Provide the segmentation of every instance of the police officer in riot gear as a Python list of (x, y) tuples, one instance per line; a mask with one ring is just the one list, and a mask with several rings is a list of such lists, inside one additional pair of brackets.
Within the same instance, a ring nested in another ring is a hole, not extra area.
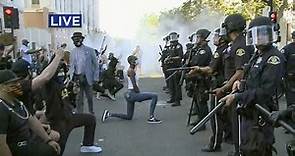
[(286, 96), (287, 106), (295, 105), (295, 30), (294, 32), (293, 30), (292, 35), (293, 42), (289, 44), (282, 48), (281, 53), (285, 56), (286, 62), (286, 73), (285, 78), (286, 88)]
[[(192, 56), (190, 61), (189, 66), (197, 66), (204, 67), (209, 65), (211, 58), (212, 54), (211, 49), (208, 45), (208, 43), (207, 39), (211, 32), (209, 30), (205, 29), (199, 29), (193, 36), (192, 34), (192, 38), (194, 45), (194, 46), (192, 50)], [(206, 92), (206, 90), (209, 90), (209, 84), (208, 77), (205, 76), (201, 74), (190, 78), (193, 83), (194, 87), (194, 93), (193, 97), (195, 105), (194, 107), (196, 112), (197, 112), (198, 118), (198, 120), (191, 125), (196, 125), (198, 122), (200, 120), (208, 114), (208, 107), (207, 102), (209, 98), (208, 94), (204, 92)], [(205, 130), (205, 125), (204, 127), (199, 130)]]
[[(271, 125), (265, 121), (255, 108), (254, 104), (259, 104), (269, 111), (273, 111), (277, 108), (273, 99), (277, 89), (281, 82), (283, 66), (283, 58), (279, 51), (272, 45), (274, 41), (274, 36), (272, 23), (268, 17), (264, 17), (260, 16), (251, 21), (247, 33), (247, 44), (251, 45), (255, 45), (258, 50), (254, 54), (245, 69), (245, 81), (236, 81), (233, 87), (233, 92), (219, 101), (225, 101), (226, 103), (225, 107), (230, 105), (236, 101), (241, 104), (241, 110), (239, 111), (241, 115), (241, 140), (238, 154), (242, 154), (244, 156), (271, 156), (272, 154), (274, 139), (273, 129)], [(237, 93), (234, 93), (235, 90), (241, 90)]]
[[(169, 55), (169, 50), (168, 52), (169, 44), (169, 40), (170, 40), (169, 36), (165, 36), (163, 39), (163, 40), (165, 43), (164, 47), (165, 48), (161, 49), (161, 53), (160, 54), (161, 56), (159, 60), (161, 63), (162, 71), (164, 75), (165, 80), (169, 75), (167, 74), (170, 73), (166, 71), (167, 69), (167, 63), (166, 65), (164, 61)], [(166, 79), (165, 84), (165, 86), (163, 88), (164, 91), (168, 93), (169, 91), (168, 81)]]
[[(213, 90), (218, 98), (225, 96), (226, 92), (231, 92), (232, 87), (235, 81), (242, 79), (243, 75), (243, 67), (248, 61), (252, 52), (250, 48), (246, 46), (246, 41), (245, 37), (243, 33), (246, 26), (246, 21), (242, 15), (238, 14), (234, 14), (227, 16), (222, 25), (221, 30), (221, 34), (226, 36), (230, 40), (230, 44), (229, 48), (225, 51), (223, 56), (224, 64), (224, 75), (225, 81), (223, 86)], [(231, 109), (227, 109), (228, 115), (226, 122), (225, 134), (225, 138), (229, 143), (232, 140), (235, 146), (235, 152), (230, 152), (229, 156), (230, 155), (237, 153), (238, 149), (238, 123), (236, 111), (235, 112), (236, 107), (234, 104)]]
[[(168, 65), (168, 68), (174, 68), (181, 67), (181, 63), (183, 55), (183, 50), (182, 45), (178, 42), (179, 34), (178, 34), (175, 32), (171, 32), (169, 35), (170, 40), (169, 51), (169, 56), (165, 59), (164, 63)], [(180, 106), (180, 102), (182, 94), (181, 89), (181, 87), (179, 83), (180, 78), (180, 74), (178, 73), (175, 74), (175, 75), (170, 78), (168, 84), (171, 97), (170, 100), (167, 101), (167, 103), (174, 103), (170, 106)], [(167, 74), (170, 75), (171, 73)]]
[[(216, 88), (221, 87), (224, 81), (224, 77), (223, 73), (224, 71), (223, 66), (223, 57), (224, 51), (226, 51), (228, 47), (228, 42), (225, 36), (221, 36), (220, 33), (220, 28), (217, 28), (214, 33), (213, 40), (214, 45), (217, 47), (213, 55), (210, 63), (209, 66), (203, 67), (195, 66), (195, 69), (191, 70), (188, 75), (192, 75), (201, 73), (205, 75), (210, 75), (212, 76), (211, 81), (211, 86), (210, 86), (212, 90)], [(210, 139), (209, 145), (201, 150), (204, 152), (214, 152), (219, 151), (221, 150), (221, 146), (223, 134), (224, 120), (224, 115), (221, 111), (216, 114), (213, 117), (210, 121), (211, 123), (212, 133), (213, 133)], [(216, 101), (219, 99), (215, 98), (212, 94), (210, 104), (212, 109), (217, 105)]]

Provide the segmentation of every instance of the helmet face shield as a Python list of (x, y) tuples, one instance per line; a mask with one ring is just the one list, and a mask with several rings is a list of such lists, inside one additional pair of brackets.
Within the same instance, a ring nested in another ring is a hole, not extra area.
[(192, 43), (196, 43), (197, 41), (197, 35), (195, 33), (191, 35), (191, 41)]
[(213, 41), (214, 45), (218, 45), (221, 38), (219, 33), (218, 32), (214, 32), (213, 36), (212, 40), (213, 38)]
[(170, 41), (177, 41), (179, 37), (179, 35), (175, 33), (169, 35)]
[(273, 26), (267, 25), (262, 25), (264, 26), (259, 26), (250, 28), (247, 32), (246, 37), (246, 44), (249, 45), (257, 45), (255, 46), (264, 45), (270, 44), (274, 42), (275, 42), (274, 36), (275, 32), (274, 31)]
[(226, 36), (227, 34), (226, 26), (223, 22), (220, 29), (220, 36)]

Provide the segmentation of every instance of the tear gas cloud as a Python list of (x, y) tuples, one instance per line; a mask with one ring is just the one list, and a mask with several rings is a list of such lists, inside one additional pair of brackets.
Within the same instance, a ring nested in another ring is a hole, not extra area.
[[(122, 63), (125, 67), (125, 71), (128, 67), (126, 59), (132, 52), (137, 45), (141, 45), (140, 46), (142, 53), (142, 73), (146, 76), (161, 76), (162, 72), (161, 69), (159, 61), (158, 63), (160, 49), (159, 48), (159, 44), (164, 45), (163, 37), (168, 34), (172, 31), (175, 31), (180, 34), (179, 42), (183, 45), (184, 53), (186, 48), (184, 44), (189, 43), (188, 36), (195, 32), (199, 29), (206, 28), (212, 32), (218, 27), (224, 18), (224, 15), (208, 9), (204, 9), (195, 19), (194, 21), (190, 23), (184, 22), (181, 16), (177, 16), (161, 19), (157, 27), (156, 28), (152, 28), (145, 23), (145, 21), (141, 20), (138, 22), (132, 24), (138, 24), (133, 28), (137, 27), (137, 30), (132, 30), (136, 33), (127, 37), (121, 36), (112, 35), (111, 29), (107, 29), (106, 31), (108, 35), (106, 39), (106, 43), (108, 47), (107, 53), (112, 52), (117, 56), (122, 56)], [(100, 48), (100, 44), (102, 41), (101, 33), (97, 35), (87, 35), (85, 39), (86, 44), (98, 49)], [(213, 51), (215, 47), (213, 45), (210, 41), (210, 46)], [(212, 36), (210, 35), (208, 39), (211, 40)]]

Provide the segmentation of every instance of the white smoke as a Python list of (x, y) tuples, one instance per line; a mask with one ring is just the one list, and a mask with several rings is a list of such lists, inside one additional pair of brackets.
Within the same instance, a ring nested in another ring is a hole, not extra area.
[[(183, 20), (181, 16), (177, 16), (161, 19), (159, 27), (155, 28), (151, 28), (143, 23), (144, 21), (137, 23), (139, 28), (134, 35), (124, 38), (120, 36), (110, 36), (112, 33), (106, 37), (106, 43), (108, 46), (107, 54), (111, 52), (115, 54), (115, 56), (122, 56), (122, 62), (126, 69), (128, 65), (126, 59), (132, 52), (136, 46), (136, 45), (140, 45), (142, 53), (142, 73), (146, 76), (159, 76), (162, 74), (160, 64), (158, 60), (160, 56), (159, 53), (160, 52), (159, 45), (160, 43), (163, 47), (163, 37), (172, 31), (175, 31), (180, 34), (179, 42), (183, 45), (184, 53), (186, 48), (184, 44), (189, 43), (188, 36), (195, 32), (199, 29), (206, 28), (212, 32), (218, 27), (219, 27), (225, 16), (215, 11), (204, 9), (201, 14), (197, 16), (195, 21), (188, 23)], [(85, 39), (85, 44), (93, 47), (94, 48), (99, 49), (102, 41), (102, 34), (92, 35), (87, 35)], [(209, 43), (213, 51), (215, 48), (211, 42)], [(211, 37), (208, 38), (211, 39)]]

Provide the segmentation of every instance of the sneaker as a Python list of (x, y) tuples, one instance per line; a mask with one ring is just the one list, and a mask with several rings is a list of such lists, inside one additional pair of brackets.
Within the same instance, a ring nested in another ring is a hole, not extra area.
[(149, 119), (148, 120), (147, 122), (151, 124), (158, 124), (162, 123), (162, 121), (157, 119), (154, 117), (153, 117)]
[(108, 97), (112, 100), (115, 101), (116, 99), (112, 94), (111, 95), (109, 91), (108, 88), (105, 92)]
[(101, 96), (100, 98), (101, 94), (100, 92), (97, 92), (96, 97), (96, 99), (101, 100)]
[(102, 152), (102, 148), (98, 146), (93, 146), (95, 145), (91, 146), (81, 146), (80, 151), (82, 153), (98, 153)]
[(104, 112), (101, 119), (102, 122), (105, 122), (106, 119), (109, 118), (110, 114), (108, 110), (104, 110)]

